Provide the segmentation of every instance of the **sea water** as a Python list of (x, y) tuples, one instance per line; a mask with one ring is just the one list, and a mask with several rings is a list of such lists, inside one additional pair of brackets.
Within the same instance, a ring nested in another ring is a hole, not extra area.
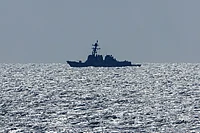
[(159, 64), (148, 63), (144, 64), (140, 67), (102, 68), (89, 67), (85, 68), (72, 68), (65, 64), (0, 64), (0, 132), (145, 132), (200, 132), (200, 64), (178, 63), (157, 63)]

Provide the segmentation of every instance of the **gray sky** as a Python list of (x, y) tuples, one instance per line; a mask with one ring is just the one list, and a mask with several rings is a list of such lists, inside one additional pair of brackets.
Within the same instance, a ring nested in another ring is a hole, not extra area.
[(200, 52), (199, 53), (200, 45), (200, 0), (0, 0), (0, 63), (33, 63), (38, 62), (49, 63), (54, 62), (65, 63), (66, 60), (85, 60), (91, 52), (91, 45), (98, 39), (101, 47), (100, 54), (111, 54), (119, 60), (129, 60), (133, 62), (199, 62)]

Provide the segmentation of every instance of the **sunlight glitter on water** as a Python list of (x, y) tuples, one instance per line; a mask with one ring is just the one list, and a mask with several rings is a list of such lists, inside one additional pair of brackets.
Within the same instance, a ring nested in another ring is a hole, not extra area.
[(145, 64), (141, 67), (105, 68), (96, 68), (92, 67), (86, 68), (71, 68), (65, 64), (0, 64), (0, 87), (1, 85), (0, 94), (0, 132), (46, 132), (54, 131), (59, 132), (116, 132), (199, 132), (200, 130), (200, 70), (200, 64), (189, 64), (185, 63), (181, 64)]

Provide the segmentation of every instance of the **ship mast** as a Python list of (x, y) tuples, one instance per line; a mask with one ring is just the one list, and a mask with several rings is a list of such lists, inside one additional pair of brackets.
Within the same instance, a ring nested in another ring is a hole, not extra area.
[(97, 54), (97, 50), (101, 49), (97, 47), (99, 46), (98, 43), (98, 39), (95, 44), (93, 44), (91, 45), (95, 47), (91, 48), (93, 49), (92, 54), (92, 55), (96, 56)]

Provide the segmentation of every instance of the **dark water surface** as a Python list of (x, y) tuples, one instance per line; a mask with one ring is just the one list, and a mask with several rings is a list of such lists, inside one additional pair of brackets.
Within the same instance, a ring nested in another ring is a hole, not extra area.
[(0, 132), (90, 132), (164, 132), (162, 133), (171, 132), (200, 132), (200, 64), (145, 64), (141, 67), (107, 68), (71, 68), (65, 64), (0, 64)]

